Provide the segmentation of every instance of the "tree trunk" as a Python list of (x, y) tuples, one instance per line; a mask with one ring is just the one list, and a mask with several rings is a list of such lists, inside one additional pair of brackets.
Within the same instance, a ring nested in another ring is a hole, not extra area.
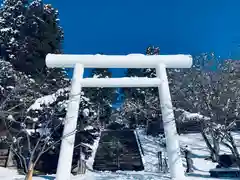
[(216, 154), (215, 150), (212, 146), (206, 135), (203, 131), (202, 129), (201, 133), (204, 140), (207, 146), (210, 151), (211, 158), (213, 162), (216, 162), (215, 158), (215, 154)]
[(146, 133), (147, 135), (149, 124), (149, 118), (147, 118), (146, 125)]
[(214, 137), (213, 133), (215, 132), (210, 132), (212, 133), (213, 147), (214, 151), (212, 152), (214, 152), (212, 156), (213, 159), (211, 159), (215, 162), (218, 162), (219, 158), (220, 148), (218, 139)]
[(232, 146), (233, 155), (235, 156), (236, 160), (236, 162), (239, 168), (240, 168), (240, 157), (239, 152), (237, 148), (236, 144), (232, 135), (230, 131), (228, 134), (230, 141), (230, 142)]
[(135, 124), (136, 125), (135, 128), (138, 127), (138, 119), (136, 114), (134, 114)]
[(236, 145), (234, 139), (231, 134), (230, 132), (228, 133), (230, 140), (230, 142), (234, 151), (236, 157), (239, 158), (240, 158), (240, 156)]
[(33, 173), (34, 167), (32, 162), (30, 162), (29, 165), (27, 174), (25, 178), (25, 180), (32, 180)]
[(185, 157), (187, 166), (186, 173), (190, 173), (193, 172), (193, 161), (190, 156), (190, 151), (186, 150), (183, 152), (185, 153)]
[(100, 121), (100, 104), (98, 104), (97, 113), (97, 121), (100, 125), (101, 127), (102, 125), (102, 123)]
[(8, 149), (8, 153), (7, 157), (8, 155), (5, 165), (5, 167), (10, 167), (14, 166), (13, 159), (13, 154), (11, 150), (11, 148)]
[(163, 162), (162, 157), (162, 153), (160, 150), (158, 153), (158, 160), (159, 168), (159, 172), (162, 172), (163, 170), (163, 166), (162, 168)]
[(107, 126), (105, 121), (103, 121), (103, 127), (105, 130)]

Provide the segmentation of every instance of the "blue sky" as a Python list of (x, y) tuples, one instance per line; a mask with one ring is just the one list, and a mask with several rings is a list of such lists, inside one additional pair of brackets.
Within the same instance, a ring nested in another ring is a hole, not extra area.
[[(65, 36), (64, 49), (65, 53), (82, 54), (94, 54), (100, 52), (107, 54), (115, 54), (144, 53), (145, 49), (148, 45), (152, 45), (159, 46), (162, 54), (170, 54), (181, 53), (198, 54), (202, 52), (214, 52), (223, 58), (231, 58), (236, 59), (240, 58), (240, 50), (238, 46), (240, 42), (240, 0), (151, 0), (54, 0), (45, 0), (46, 3), (50, 3), (59, 10), (61, 23), (65, 32)], [(118, 69), (113, 70), (114, 76), (121, 76), (123, 71)]]
[[(106, 54), (115, 54), (144, 53), (147, 46), (152, 45), (159, 46), (161, 54), (172, 54), (183, 53), (195, 55), (204, 52), (214, 52), (223, 58), (240, 59), (240, 9), (240, 0), (45, 0), (45, 2), (50, 3), (59, 10), (61, 23), (64, 29), (65, 33), (64, 52), (74, 54), (94, 54), (100, 52)], [(123, 76), (123, 69), (114, 69), (112, 74), (116, 77)], [(89, 76), (89, 71), (85, 71), (85, 76)], [(121, 102), (114, 105), (118, 106)]]

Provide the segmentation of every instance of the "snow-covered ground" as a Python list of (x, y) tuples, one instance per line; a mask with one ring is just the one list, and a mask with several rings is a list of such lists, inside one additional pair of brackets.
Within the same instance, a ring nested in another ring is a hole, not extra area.
[[(115, 173), (109, 172), (95, 172), (88, 170), (85, 175), (72, 176), (72, 180), (169, 180), (170, 178), (168, 173), (160, 173), (158, 167), (157, 151), (162, 150), (159, 144), (159, 138), (155, 138), (150, 136), (146, 136), (143, 130), (138, 130), (139, 137), (143, 148), (144, 154), (144, 161), (145, 170), (140, 172), (134, 172), (120, 171)], [(188, 145), (192, 151), (193, 155), (194, 168), (194, 173), (186, 177), (186, 180), (201, 180), (205, 179), (212, 180), (216, 180), (216, 178), (210, 178), (208, 173), (209, 169), (213, 168), (217, 165), (204, 159), (209, 155), (208, 150), (200, 134), (195, 133), (193, 134), (180, 135), (180, 142), (181, 146)], [(18, 171), (0, 168), (0, 180), (24, 180), (23, 176), (18, 175), (17, 172)], [(33, 180), (53, 180), (55, 176), (46, 176), (44, 177), (34, 177)], [(240, 132), (235, 132), (233, 134), (240, 149)], [(92, 167), (94, 157), (91, 157), (87, 163), (90, 170)], [(94, 144), (94, 151), (93, 155), (95, 155), (99, 139), (97, 139)], [(222, 153), (228, 153), (229, 151), (225, 147), (221, 147)], [(220, 178), (223, 180), (231, 180), (228, 178)]]
[[(209, 178), (209, 170), (216, 167), (216, 163), (212, 163), (211, 161), (206, 161), (205, 159), (208, 155), (209, 157), (209, 152), (202, 137), (199, 133), (192, 133), (194, 134), (190, 134), (182, 135), (180, 138), (180, 142), (181, 146), (186, 146), (187, 144), (190, 148), (194, 156), (193, 160), (194, 164), (194, 172), (190, 177), (189, 175), (189, 179), (198, 180), (202, 179), (206, 179), (211, 180), (215, 178)], [(240, 148), (240, 132), (236, 132), (234, 133), (233, 134), (234, 138), (238, 147), (239, 150)], [(231, 151), (224, 146), (221, 146), (221, 154), (227, 153), (228, 155), (230, 152)], [(220, 178), (223, 180), (228, 180), (231, 178)]]
[[(191, 150), (193, 154), (194, 172), (186, 177), (186, 179), (191, 180), (199, 180), (206, 179), (211, 180), (215, 179), (216, 180), (216, 178), (210, 178), (209, 175), (209, 170), (216, 167), (216, 163), (213, 163), (210, 161), (205, 160), (205, 158), (209, 156), (209, 152), (201, 135), (201, 134), (197, 133), (194, 133), (190, 134), (180, 135), (180, 143), (181, 147), (185, 147), (187, 145)], [(159, 145), (159, 138), (155, 138), (150, 136), (146, 136), (142, 130), (139, 130), (139, 135), (145, 155), (144, 157), (145, 167), (145, 171), (151, 172), (155, 172), (155, 173), (159, 172), (158, 164), (158, 160), (156, 152), (160, 150), (164, 151)], [(240, 147), (240, 132), (235, 132), (237, 133), (233, 133), (235, 139), (239, 149)], [(230, 153), (230, 152), (225, 146), (221, 146), (221, 153)], [(224, 180), (229, 180), (229, 178), (220, 178)], [(165, 174), (168, 178), (165, 179), (169, 179), (169, 174)], [(185, 160), (183, 157), (184, 164), (185, 166)]]

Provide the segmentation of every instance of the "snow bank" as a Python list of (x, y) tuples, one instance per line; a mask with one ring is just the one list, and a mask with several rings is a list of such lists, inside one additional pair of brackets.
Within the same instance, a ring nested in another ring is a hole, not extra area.
[(95, 140), (93, 145), (91, 146), (92, 152), (91, 156), (90, 156), (86, 162), (87, 167), (91, 170), (93, 170), (93, 166), (94, 160), (97, 150), (99, 144), (100, 136), (99, 134), (99, 137), (96, 139)]

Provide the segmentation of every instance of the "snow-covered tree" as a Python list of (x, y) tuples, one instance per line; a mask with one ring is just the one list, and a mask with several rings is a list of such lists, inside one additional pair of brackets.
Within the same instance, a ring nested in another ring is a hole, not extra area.
[[(17, 142), (17, 138), (22, 139), (27, 138), (27, 132), (23, 130), (26, 128), (24, 123), (22, 123), (25, 116), (25, 111), (33, 102), (36, 98), (40, 97), (40, 93), (37, 92), (37, 86), (35, 83), (35, 81), (25, 74), (14, 69), (11, 63), (0, 59), (0, 84), (1, 90), (0, 99), (1, 103), (0, 110), (0, 118), (2, 129), (4, 129), (4, 134), (7, 136), (1, 137), (3, 141), (8, 144), (12, 151), (20, 161), (22, 159), (21, 154), (19, 157), (19, 153), (22, 149), (20, 144), (16, 144)], [(17, 149), (16, 145), (17, 146), (21, 149)]]
[(63, 36), (63, 29), (59, 26), (58, 11), (51, 6), (44, 4), (42, 0), (36, 0), (32, 1), (26, 0), (4, 0), (3, 5), (0, 10), (0, 32), (1, 56), (12, 63), (16, 69), (22, 72), (29, 73), (33, 76), (39, 76), (45, 72), (45, 57), (47, 53), (60, 53), (61, 51)]
[[(63, 69), (49, 69), (45, 67), (45, 57), (47, 53), (61, 53), (61, 45), (63, 38), (63, 32), (58, 23), (58, 12), (49, 5), (45, 5), (41, 0), (27, 1), (22, 0), (16, 1), (5, 0), (0, 10), (0, 32), (1, 56), (5, 59), (0, 61), (0, 78), (1, 92), (0, 96), (1, 104), (0, 109), (2, 125), (5, 125), (6, 136), (1, 139), (8, 144), (11, 149), (15, 154), (20, 165), (30, 176), (34, 168), (41, 159), (42, 155), (54, 150), (54, 154), (58, 154), (60, 145), (65, 115), (66, 115), (66, 104), (68, 101), (70, 81)], [(88, 99), (83, 94), (79, 112), (79, 118), (76, 139), (76, 147), (82, 146), (86, 148), (86, 144), (92, 144), (95, 137), (95, 129), (87, 126), (93, 121), (92, 118), (95, 113), (91, 110), (93, 106)], [(89, 153), (83, 149), (83, 153)], [(78, 151), (75, 155), (79, 155)]]
[[(107, 124), (111, 115), (112, 111), (112, 104), (116, 95), (116, 89), (114, 88), (86, 88), (86, 94), (91, 100), (93, 102), (97, 112), (97, 121), (103, 123), (103, 124)], [(94, 78), (110, 78), (112, 77), (112, 73), (108, 70), (110, 69), (93, 69), (91, 76)]]
[[(203, 137), (211, 153), (211, 157), (213, 161), (217, 161), (219, 152), (219, 144), (222, 140), (218, 133), (222, 131), (217, 127), (227, 127), (231, 124), (239, 119), (240, 97), (240, 85), (237, 76), (238, 71), (237, 70), (234, 62), (228, 60), (220, 63), (220, 61), (216, 58), (214, 54), (204, 54), (198, 57), (195, 57), (195, 64), (193, 68), (179, 72), (179, 77), (175, 76), (175, 78), (181, 78), (182, 81), (176, 80), (177, 84), (173, 83), (173, 87), (174, 107), (180, 107), (189, 112), (201, 114), (202, 115), (193, 119), (201, 123)], [(217, 68), (214, 72), (211, 68), (211, 63), (218, 64)]]
[(2, 60), (0, 60), (0, 100), (1, 104), (0, 106), (1, 118), (5, 118), (13, 114), (8, 114), (14, 112), (15, 117), (16, 116), (21, 116), (22, 111), (26, 109), (32, 103), (34, 99), (40, 97), (40, 93), (36, 92), (37, 87), (34, 80), (30, 78), (28, 76), (21, 72), (16, 71), (10, 63), (6, 61)]
[(1, 51), (0, 56), (7, 61), (11, 62), (14, 68), (19, 71), (31, 76), (36, 82), (36, 84), (41, 84), (41, 94), (52, 94), (60, 88), (68, 86), (69, 82), (66, 78), (66, 73), (61, 69), (48, 69), (45, 65), (45, 58), (48, 53), (61, 53), (62, 49), (63, 33), (63, 29), (59, 26), (58, 11), (50, 5), (44, 4), (42, 0), (35, 0), (31, 1), (27, 0), (4, 0), (1, 8), (0, 9), (0, 37)]
[(144, 93), (144, 103), (142, 103), (141, 99), (133, 99), (135, 98), (130, 99), (126, 99), (120, 109), (120, 116), (122, 120), (123, 121), (131, 126), (140, 125), (142, 125), (146, 127), (146, 129), (148, 129), (149, 123), (152, 121), (159, 121), (159, 125), (160, 123), (159, 119), (161, 119), (161, 113), (159, 105), (159, 101), (157, 97), (158, 96), (152, 96), (152, 93)]
[[(230, 118), (238, 117), (239, 105), (239, 82), (236, 76), (236, 71), (233, 64), (228, 61), (226, 61), (219, 65), (217, 71), (210, 71), (199, 65), (196, 65), (192, 68), (179, 73), (179, 75), (182, 81), (174, 81), (179, 84), (175, 84), (174, 91), (175, 92), (173, 96), (176, 101), (174, 101), (176, 107), (181, 107), (188, 111), (194, 112), (198, 112), (201, 114), (210, 118), (214, 121), (224, 123)], [(178, 100), (182, 98), (182, 101)], [(204, 57), (198, 57), (201, 58), (206, 58)]]
[[(35, 167), (37, 168), (42, 156), (47, 153), (57, 154), (58, 156), (62, 137), (63, 126), (66, 114), (66, 109), (68, 101), (69, 91), (69, 87), (64, 89), (59, 89), (56, 93), (38, 98), (27, 110), (22, 112), (18, 117), (11, 110), (9, 115), (3, 120), (5, 124), (5, 128), (8, 132), (6, 137), (1, 140), (6, 143), (7, 143), (18, 159), (17, 160), (18, 164), (27, 172), (29, 177), (31, 177)], [(94, 114), (93, 110), (91, 109), (92, 105), (89, 99), (82, 94), (81, 98), (78, 123), (75, 144), (76, 148), (74, 152), (74, 159), (73, 163), (77, 164), (77, 159), (75, 158), (80, 156), (78, 151), (79, 147), (83, 147), (82, 152), (87, 155), (87, 151), (91, 148), (84, 144), (93, 144), (96, 135), (94, 135), (97, 129), (89, 128), (90, 123), (93, 122)], [(67, 136), (74, 135), (72, 133)]]

